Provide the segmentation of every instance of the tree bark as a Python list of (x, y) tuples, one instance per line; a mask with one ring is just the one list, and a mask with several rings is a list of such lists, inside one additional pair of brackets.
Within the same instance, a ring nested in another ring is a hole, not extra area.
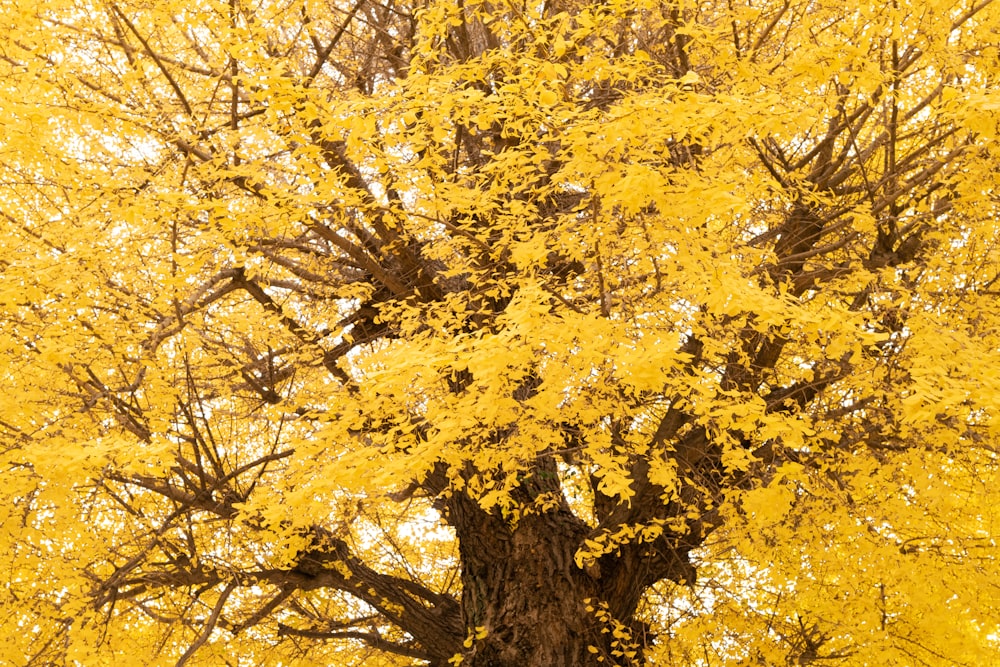
[(501, 558), (487, 560), (473, 547), (465, 546), (461, 549), (464, 587), (462, 602), (464, 619), (471, 632), (482, 636), (468, 649), (465, 662), (473, 667), (553, 667), (597, 664), (587, 646), (603, 646), (605, 640), (593, 616), (587, 612), (587, 605), (599, 595), (597, 583), (576, 566), (573, 560), (575, 537), (581, 536), (578, 526), (556, 513), (526, 517), (504, 537)]
[[(470, 635), (466, 642), (462, 665), (474, 667), (581, 667), (629, 663), (613, 653), (627, 647), (612, 643), (621, 641), (612, 631), (614, 627), (605, 611), (609, 607), (604, 600), (610, 581), (602, 581), (596, 568), (580, 569), (573, 556), (591, 529), (565, 507), (526, 515), (514, 524), (483, 510), (470, 498), (457, 494), (448, 502), (448, 520), (458, 531), (463, 585), (462, 604), (463, 620)], [(614, 619), (630, 628), (632, 619)], [(641, 649), (631, 658), (641, 660)]]

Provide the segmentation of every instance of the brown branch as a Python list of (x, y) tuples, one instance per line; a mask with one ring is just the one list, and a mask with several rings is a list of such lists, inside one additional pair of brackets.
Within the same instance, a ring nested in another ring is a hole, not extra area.
[(230, 595), (237, 586), (237, 580), (231, 579), (226, 585), (219, 598), (213, 610), (211, 615), (207, 621), (201, 634), (176, 663), (176, 667), (183, 667), (199, 648), (206, 643), (217, 624), (223, 608)]
[(333, 49), (345, 33), (347, 28), (359, 10), (367, 0), (358, 0), (349, 11), (345, 19), (327, 45), (318, 53), (312, 68), (303, 81), (303, 87), (307, 88), (311, 85), (322, 69), (331, 54)]
[[(262, 570), (245, 573), (244, 578), (259, 582), (266, 581), (281, 587), (292, 587), (305, 591), (326, 588), (335, 588), (362, 600), (375, 609), (387, 620), (410, 634), (433, 655), (445, 658), (458, 652), (464, 633), (459, 605), (450, 595), (434, 592), (413, 581), (377, 572), (369, 567), (353, 553), (345, 542), (319, 527), (314, 527), (313, 532), (316, 545), (299, 556), (297, 565), (291, 570), (282, 569)], [(349, 573), (348, 577), (336, 564), (343, 566)]]
[(290, 587), (282, 587), (275, 596), (246, 619), (242, 622), (232, 627), (231, 631), (235, 636), (245, 629), (254, 626), (266, 617), (272, 613), (291, 596), (295, 589)]
[[(381, 206), (356, 164), (347, 156), (345, 142), (338, 140), (329, 140), (320, 135), (318, 121), (311, 124), (311, 137), (315, 145), (321, 149), (324, 161), (333, 169), (340, 169), (346, 176), (347, 186), (360, 192), (368, 208), (374, 212), (370, 221), (378, 237), (386, 247), (390, 248), (401, 265), (403, 276), (413, 276), (414, 280), (407, 287), (405, 291), (409, 292), (412, 285), (426, 300), (433, 301), (442, 297), (440, 290), (433, 282), (430, 272), (411, 247), (402, 239), (391, 221), (386, 219), (387, 209)], [(386, 190), (390, 198), (399, 201), (398, 193), (393, 196), (394, 190), (390, 184), (386, 184)], [(327, 239), (339, 244), (328, 236), (317, 230)], [(394, 282), (400, 282), (393, 276)]]
[(360, 640), (375, 649), (415, 659), (429, 661), (435, 656), (425, 650), (409, 645), (389, 641), (374, 633), (358, 631), (344, 630), (338, 631), (294, 628), (282, 623), (278, 623), (278, 636), (295, 636), (318, 639), (353, 639)]
[(398, 296), (405, 296), (412, 292), (409, 288), (381, 266), (363, 250), (322, 223), (313, 221), (308, 223), (308, 227), (324, 239), (342, 250), (357, 263), (358, 267), (368, 272), (378, 281)]
[(224, 280), (231, 280), (237, 275), (235, 269), (224, 269), (214, 274), (195, 288), (175, 309), (175, 315), (167, 315), (160, 319), (156, 327), (149, 337), (143, 344), (144, 349), (151, 353), (156, 351), (159, 345), (168, 337), (180, 332), (184, 327), (183, 317), (207, 306), (233, 291), (238, 287), (231, 282), (218, 289), (212, 289)]
[(178, 99), (184, 108), (186, 113), (189, 117), (194, 118), (193, 110), (180, 87), (174, 78), (164, 64), (150, 46), (148, 42), (140, 33), (134, 25), (115, 3), (111, 3), (111, 7), (132, 33), (133, 33), (143, 46), (147, 54), (152, 58), (154, 62), (166, 78)]
[(106, 478), (114, 481), (139, 487), (160, 495), (180, 505), (178, 511), (185, 512), (195, 509), (206, 511), (226, 519), (235, 517), (238, 512), (229, 500), (215, 500), (210, 492), (218, 487), (213, 486), (208, 489), (194, 493), (187, 492), (182, 488), (172, 485), (169, 481), (150, 476), (138, 474), (125, 475), (112, 471), (104, 473)]

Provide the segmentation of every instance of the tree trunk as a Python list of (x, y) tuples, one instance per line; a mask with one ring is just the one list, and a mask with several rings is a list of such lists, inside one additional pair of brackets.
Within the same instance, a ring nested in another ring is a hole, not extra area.
[(525, 516), (513, 527), (467, 500), (451, 503), (450, 521), (458, 528), (463, 582), (462, 610), (465, 623), (473, 637), (464, 655), (463, 667), (582, 667), (595, 665), (623, 664), (621, 659), (612, 660), (612, 632), (602, 630), (611, 627), (594, 613), (601, 608), (601, 586), (599, 580), (576, 566), (573, 555), (589, 528), (568, 510), (562, 509)]

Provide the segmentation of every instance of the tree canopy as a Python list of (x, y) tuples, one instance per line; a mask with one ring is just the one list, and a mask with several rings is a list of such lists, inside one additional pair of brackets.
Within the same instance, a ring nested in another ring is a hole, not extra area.
[(1000, 662), (1000, 274), (1000, 8), (990, 0), (700, 0), (185, 0), (0, 0), (0, 435), (1, 664), (8, 665), (631, 665), (982, 665)]

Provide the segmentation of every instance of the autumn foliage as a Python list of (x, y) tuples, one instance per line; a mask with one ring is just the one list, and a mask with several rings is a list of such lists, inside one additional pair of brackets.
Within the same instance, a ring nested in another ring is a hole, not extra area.
[(520, 666), (990, 665), (1000, 659), (1000, 169), (1000, 7), (989, 0), (675, 0), (497, 0), (0, 0), (0, 567), (0, 665), (413, 665)]

